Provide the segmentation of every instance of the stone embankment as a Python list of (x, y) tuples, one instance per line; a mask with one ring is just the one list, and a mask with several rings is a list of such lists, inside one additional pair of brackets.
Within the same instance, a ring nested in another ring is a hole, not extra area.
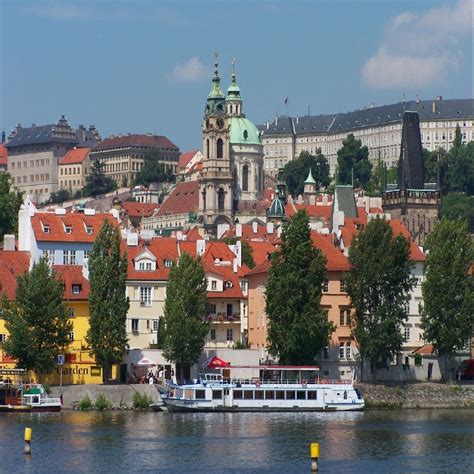
[(356, 384), (356, 387), (363, 393), (367, 409), (374, 408), (390, 409), (421, 408), (474, 408), (474, 385), (467, 385), (431, 383), (423, 382), (425, 383), (415, 383), (394, 385), (384, 384), (372, 384), (364, 383)]

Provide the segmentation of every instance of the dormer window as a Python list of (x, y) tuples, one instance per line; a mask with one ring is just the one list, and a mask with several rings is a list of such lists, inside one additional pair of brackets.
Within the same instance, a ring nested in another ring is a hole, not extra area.
[(46, 224), (43, 224), (43, 232), (46, 234), (50, 234), (50, 226)]
[(146, 261), (142, 261), (140, 262), (139, 263), (139, 268), (137, 268), (141, 271), (152, 271), (153, 269), (152, 262)]
[(226, 288), (232, 288), (233, 286), (233, 285), (232, 281), (228, 280), (227, 282), (226, 280)]
[(169, 259), (165, 259), (164, 262), (165, 269), (166, 268), (171, 268), (173, 264), (173, 260)]
[(217, 290), (217, 281), (215, 280), (211, 280), (211, 290), (215, 290), (213, 291)]
[(81, 290), (82, 289), (80, 284), (73, 284), (72, 287), (72, 293), (75, 294), (80, 294)]
[(86, 231), (88, 235), (92, 235), (93, 233), (93, 227), (91, 226), (86, 226)]
[(72, 232), (72, 226), (70, 225), (65, 225), (64, 227), (66, 235), (67, 234), (71, 234)]

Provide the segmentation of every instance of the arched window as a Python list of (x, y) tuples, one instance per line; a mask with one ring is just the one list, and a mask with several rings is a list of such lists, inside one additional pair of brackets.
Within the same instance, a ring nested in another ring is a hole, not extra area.
[(221, 188), (219, 188), (218, 193), (218, 209), (219, 211), (223, 211), (224, 210), (225, 198), (225, 193), (223, 189)]
[(230, 105), (230, 113), (233, 114), (233, 105)]
[(217, 141), (217, 158), (223, 158), (223, 140), (219, 138)]
[(206, 144), (206, 156), (208, 160), (209, 158), (209, 139), (207, 139)]
[(249, 172), (248, 165), (244, 165), (242, 171), (242, 190), (244, 191), (248, 191), (248, 178)]
[(202, 192), (203, 206), (203, 211), (206, 211), (206, 192), (205, 188)]

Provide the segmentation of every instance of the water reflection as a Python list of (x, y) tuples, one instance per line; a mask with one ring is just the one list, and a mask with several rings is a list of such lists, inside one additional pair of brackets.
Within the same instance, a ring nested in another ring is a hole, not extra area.
[[(474, 410), (368, 411), (364, 413), (310, 413), (262, 414), (235, 413), (219, 414), (179, 414), (136, 412), (64, 412), (60, 414), (6, 414), (0, 416), (0, 447), (1, 471), (27, 471), (124, 472), (128, 471), (189, 472), (221, 472), (225, 470), (265, 472), (308, 472), (308, 444), (313, 441), (321, 442), (321, 470), (347, 472), (424, 472), (428, 471), (473, 472), (472, 457)], [(25, 425), (33, 428), (33, 461), (28, 461), (22, 454), (22, 438)]]

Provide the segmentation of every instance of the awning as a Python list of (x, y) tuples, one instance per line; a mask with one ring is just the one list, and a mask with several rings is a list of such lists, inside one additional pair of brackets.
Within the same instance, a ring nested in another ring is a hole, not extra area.
[(210, 368), (216, 368), (229, 367), (231, 364), (227, 362), (216, 356), (214, 356), (206, 362), (207, 367)]
[(137, 366), (154, 366), (158, 365), (156, 363), (149, 360), (148, 358), (144, 357), (142, 359), (138, 361)]

